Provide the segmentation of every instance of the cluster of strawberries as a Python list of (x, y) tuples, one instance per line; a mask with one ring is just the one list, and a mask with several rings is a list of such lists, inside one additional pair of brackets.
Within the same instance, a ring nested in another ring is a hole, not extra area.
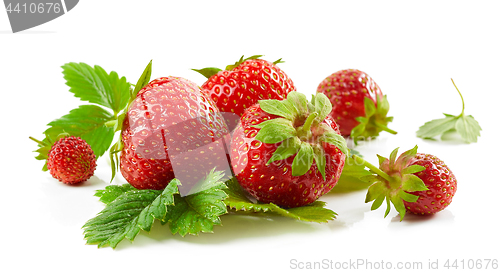
[[(134, 187), (140, 189), (163, 189), (174, 176), (178, 178), (186, 189), (185, 195), (211, 169), (224, 170), (228, 176), (235, 176), (244, 190), (260, 202), (271, 203), (290, 208), (310, 204), (329, 191), (337, 184), (349, 154), (345, 138), (349, 137), (356, 141), (377, 137), (381, 131), (397, 134), (387, 126), (393, 117), (388, 117), (389, 103), (374, 80), (364, 72), (354, 69), (341, 70), (330, 75), (319, 84), (316, 94), (309, 100), (297, 91), (291, 79), (274, 63), (253, 56), (239, 61), (223, 70), (212, 68), (197, 70), (209, 79), (200, 87), (186, 78), (166, 77), (155, 79), (141, 89), (130, 105), (122, 126), (121, 139), (123, 146), (120, 157), (120, 170), (124, 178)], [(385, 201), (392, 202), (403, 218), (405, 211), (421, 214), (433, 214), (449, 205), (456, 190), (456, 179), (446, 165), (435, 156), (417, 153), (416, 148), (397, 156), (397, 149), (387, 158), (381, 157), (379, 169), (354, 154), (353, 159), (371, 170), (373, 175), (362, 178), (373, 183), (368, 190), (367, 202), (374, 201), (372, 208), (377, 208)], [(53, 176), (66, 183), (79, 183), (88, 179), (95, 170), (95, 158), (75, 156), (78, 160), (74, 164), (80, 174), (68, 180), (68, 164), (60, 155), (61, 149), (76, 155), (81, 146), (71, 149), (67, 148), (68, 140), (63, 138), (54, 144), (48, 157), (48, 166)]]

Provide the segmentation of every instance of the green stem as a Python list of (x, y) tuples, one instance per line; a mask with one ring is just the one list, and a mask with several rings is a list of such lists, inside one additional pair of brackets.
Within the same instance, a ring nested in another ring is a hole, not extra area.
[(451, 80), (452, 82), (459, 94), (461, 98), (462, 102), (462, 111), (460, 115), (458, 116), (460, 117), (464, 115), (464, 107), (465, 109), (464, 101), (463, 97), (461, 93), (454, 82), (452, 78)]
[(46, 146), (47, 144), (30, 136), (29, 139), (30, 139), (38, 143), (39, 145)]
[(397, 135), (397, 132), (391, 129), (386, 126), (376, 122), (375, 123), (376, 126), (384, 131), (388, 132), (395, 135), (396, 133)]
[(305, 132), (310, 131), (312, 124), (314, 120), (318, 115), (319, 114), (315, 112), (311, 114), (307, 117), (307, 118), (303, 126), (302, 130), (307, 131)]
[(353, 155), (352, 157), (355, 161), (360, 163), (378, 175), (382, 177), (388, 181), (392, 181), (392, 178), (384, 172), (370, 163), (366, 161), (360, 157), (356, 155)]
[(117, 120), (115, 116), (115, 119), (105, 122), (105, 126), (109, 128), (113, 127), (117, 124)]

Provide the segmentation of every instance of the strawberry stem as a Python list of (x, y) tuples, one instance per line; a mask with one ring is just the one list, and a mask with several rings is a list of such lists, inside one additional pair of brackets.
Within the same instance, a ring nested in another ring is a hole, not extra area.
[(29, 139), (30, 139), (38, 143), (39, 145), (46, 146), (47, 144), (30, 136)]
[(458, 92), (461, 98), (462, 102), (462, 111), (460, 115), (458, 116), (460, 117), (464, 115), (464, 107), (465, 109), (464, 101), (463, 97), (461, 93), (454, 82), (452, 78), (451, 79), (451, 80), (453, 84)]
[(318, 115), (318, 113), (314, 112), (315, 113), (310, 114), (307, 118), (303, 126), (303, 130), (306, 131), (310, 131), (311, 127), (312, 124), (314, 120)]
[(393, 130), (382, 124), (375, 122), (375, 124), (376, 126), (384, 131), (385, 131), (394, 135), (398, 133), (397, 132)]
[(117, 123), (118, 121), (116, 119), (112, 119), (114, 120), (111, 120), (107, 122), (105, 122), (105, 126), (109, 128), (112, 127), (114, 127)]
[(392, 181), (392, 178), (384, 172), (375, 166), (356, 155), (353, 155), (352, 158), (354, 159), (355, 163), (360, 163), (364, 166), (371, 170), (373, 172), (382, 177), (389, 182)]
[(302, 141), (306, 141), (309, 140), (312, 135), (311, 128), (313, 122), (317, 116), (318, 114), (315, 112), (308, 116), (303, 126), (297, 128), (297, 135)]

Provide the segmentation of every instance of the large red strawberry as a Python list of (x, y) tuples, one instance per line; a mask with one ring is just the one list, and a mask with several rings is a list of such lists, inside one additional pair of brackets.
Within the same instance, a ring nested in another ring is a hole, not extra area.
[(227, 66), (225, 70), (221, 70), (216, 68), (208, 68), (196, 70), (209, 79), (202, 85), (202, 89), (215, 101), (221, 112), (225, 112), (234, 113), (241, 117), (245, 109), (263, 99), (274, 99), (281, 100), (285, 98), (289, 92), (295, 91), (295, 87), (291, 79), (276, 65), (280, 60), (273, 63), (260, 58), (261, 54), (244, 59), (242, 56), (239, 61), (232, 65)]
[(392, 121), (393, 117), (387, 117), (389, 109), (389, 104), (386, 96), (382, 94), (380, 88), (370, 76), (364, 72), (354, 69), (347, 69), (333, 73), (322, 81), (317, 88), (317, 92), (325, 94), (330, 100), (332, 104), (332, 114), (339, 126), (342, 136), (349, 136), (355, 140), (378, 136), (381, 131), (386, 131), (396, 135), (396, 132), (388, 128), (387, 124)]
[(122, 129), (122, 136), (123, 148), (120, 161), (120, 170), (125, 179), (134, 187), (140, 189), (163, 189), (172, 178), (177, 177), (184, 186), (190, 185), (202, 179), (205, 174), (215, 167), (227, 165), (226, 153), (224, 147), (223, 138), (228, 132), (223, 119), (213, 101), (203, 93), (196, 84), (186, 79), (175, 77), (163, 77), (152, 81), (138, 92), (136, 97), (129, 107)]
[(66, 184), (78, 184), (87, 180), (92, 177), (96, 168), (96, 156), (88, 143), (80, 137), (70, 136), (67, 134), (61, 134), (56, 141), (52, 144), (40, 141), (30, 137), (30, 138), (38, 143), (43, 147), (50, 147), (47, 156), (47, 168), (53, 177)]
[(345, 140), (339, 133), (336, 123), (330, 115), (331, 105), (325, 95), (319, 93), (310, 104), (302, 93), (290, 92), (286, 100), (263, 100), (247, 109), (241, 117), (241, 123), (234, 132), (231, 144), (231, 163), (237, 179), (242, 187), (259, 201), (274, 204), (285, 207), (296, 207), (305, 205), (310, 203), (329, 191), (336, 185), (343, 168), (347, 151)]
[(457, 189), (457, 181), (454, 175), (444, 162), (435, 156), (428, 154), (417, 153), (417, 145), (414, 148), (403, 153), (396, 160), (398, 149), (396, 149), (392, 152), (389, 159), (379, 156), (380, 164), (380, 168), (377, 168), (369, 163), (358, 157), (354, 156), (358, 163), (362, 163), (376, 174), (363, 178), (373, 183), (368, 190), (366, 202), (374, 201), (372, 206), (372, 210), (377, 209), (385, 200), (387, 203), (386, 217), (390, 210), (390, 204), (391, 202), (400, 214), (400, 219), (403, 219), (407, 211), (419, 215), (428, 215), (433, 214), (442, 210), (450, 204)]

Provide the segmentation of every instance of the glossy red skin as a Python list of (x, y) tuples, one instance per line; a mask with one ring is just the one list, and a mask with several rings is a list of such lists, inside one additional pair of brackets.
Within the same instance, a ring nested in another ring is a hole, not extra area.
[[(231, 164), (241, 187), (258, 200), (265, 203), (273, 203), (283, 207), (297, 207), (311, 203), (324, 194), (330, 191), (337, 183), (342, 171), (345, 161), (345, 156), (336, 146), (329, 144), (323, 144), (327, 156), (326, 169), (326, 180), (323, 179), (315, 163), (311, 167), (307, 173), (301, 176), (292, 176), (291, 167), (295, 155), (283, 160), (276, 161), (266, 166), (266, 164), (276, 149), (282, 143), (266, 144), (254, 139), (260, 129), (251, 126), (267, 120), (279, 117), (264, 112), (257, 103), (246, 110), (241, 119), (241, 125), (234, 131), (231, 146)], [(335, 122), (330, 116), (323, 122), (338, 132), (338, 128)]]
[(370, 98), (376, 105), (377, 99), (382, 97), (383, 95), (380, 89), (373, 79), (364, 72), (354, 69), (347, 69), (333, 73), (322, 81), (317, 88), (317, 92), (321, 92), (327, 96), (332, 104), (332, 110), (331, 114), (339, 126), (342, 136), (349, 136), (353, 128), (360, 123), (354, 119), (361, 116), (365, 116), (364, 99), (366, 97)]
[(70, 136), (68, 137), (62, 138), (55, 142), (48, 154), (47, 166), (52, 176), (65, 184), (76, 184), (81, 183), (87, 180), (93, 175), (96, 168), (96, 157), (90, 145), (84, 140), (79, 137)]
[(418, 165), (423, 166), (427, 169), (416, 174), (430, 190), (426, 191), (411, 192), (411, 194), (419, 196), (418, 200), (415, 202), (408, 202), (404, 201), (405, 206), (409, 212), (421, 215), (429, 215), (440, 211), (447, 207), (452, 201), (457, 189), (457, 181), (454, 175), (449, 168), (445, 165), (443, 161), (433, 155), (418, 153), (414, 158), (410, 160), (409, 165)]
[(211, 77), (202, 85), (202, 89), (214, 100), (221, 112), (227, 112), (234, 113), (241, 117), (245, 109), (253, 105), (262, 99), (274, 99), (281, 100), (285, 99), (288, 93), (296, 90), (292, 80), (278, 67), (272, 63), (261, 59), (255, 60), (247, 60), (237, 67), (230, 71), (221, 71)]
[[(172, 167), (171, 155), (181, 153), (180, 148), (193, 149), (211, 143), (225, 134), (227, 130), (220, 116), (213, 115), (219, 112), (213, 101), (204, 95), (196, 84), (186, 79), (174, 77), (164, 77), (152, 81), (139, 92), (136, 98), (130, 106), (123, 124), (121, 137), (124, 147), (121, 153), (120, 170), (124, 178), (134, 187), (138, 189), (152, 189), (159, 190), (164, 188), (174, 177), (174, 171)], [(217, 164), (215, 159), (211, 158), (207, 153), (191, 158), (186, 158), (186, 167), (192, 166), (193, 169), (204, 164)], [(170, 150), (173, 145), (178, 151)], [(214, 142), (222, 147), (223, 143)], [(202, 120), (193, 120), (200, 116)], [(223, 158), (222, 162), (227, 162), (227, 158)], [(177, 143), (185, 140), (184, 144)], [(200, 179), (203, 177), (197, 177), (193, 179)]]

